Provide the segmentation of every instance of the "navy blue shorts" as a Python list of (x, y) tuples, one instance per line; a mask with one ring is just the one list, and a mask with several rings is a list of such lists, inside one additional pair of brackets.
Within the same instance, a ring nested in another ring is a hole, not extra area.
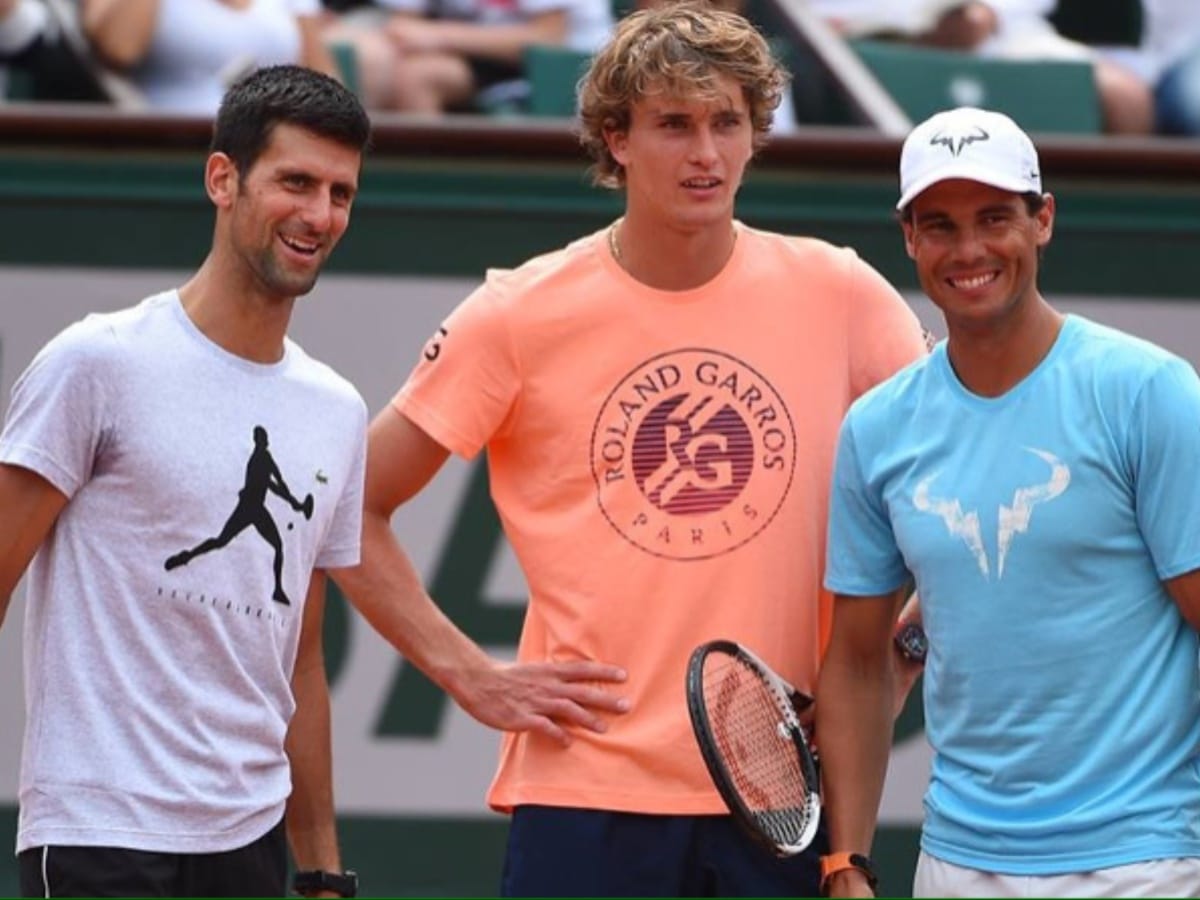
[(501, 889), (502, 896), (819, 896), (819, 856), (828, 852), (828, 840), (823, 821), (812, 846), (804, 853), (782, 861), (747, 837), (729, 816), (689, 816), (655, 815), (543, 806), (519, 806), (512, 815)]

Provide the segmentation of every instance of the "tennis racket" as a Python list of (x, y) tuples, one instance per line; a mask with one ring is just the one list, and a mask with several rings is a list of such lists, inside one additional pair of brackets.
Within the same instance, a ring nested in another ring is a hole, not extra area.
[(802, 853), (814, 839), (820, 816), (820, 795), (816, 760), (796, 711), (812, 703), (812, 699), (798, 692), (749, 650), (732, 641), (716, 640), (699, 646), (691, 656), (687, 671), (686, 692), (693, 730), (712, 779), (735, 820), (749, 835), (779, 856), (786, 857)]

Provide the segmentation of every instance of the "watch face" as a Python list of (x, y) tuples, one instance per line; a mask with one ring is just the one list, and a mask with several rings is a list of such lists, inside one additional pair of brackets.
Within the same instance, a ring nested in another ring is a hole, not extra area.
[(921, 663), (925, 661), (928, 649), (928, 643), (926, 635), (920, 624), (909, 622), (896, 632), (895, 642), (901, 654), (908, 660)]

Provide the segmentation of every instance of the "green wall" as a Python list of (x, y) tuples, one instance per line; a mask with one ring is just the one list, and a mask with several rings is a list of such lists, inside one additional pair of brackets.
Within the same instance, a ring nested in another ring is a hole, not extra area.
[[(474, 276), (491, 266), (511, 264), (602, 226), (618, 213), (618, 196), (590, 186), (580, 161), (449, 160), (379, 156), (368, 161), (351, 228), (332, 264), (333, 271)], [(199, 262), (210, 235), (211, 213), (200, 182), (201, 155), (195, 152), (102, 154), (0, 149), (0, 263), (159, 267), (191, 267)], [(1188, 184), (1047, 173), (1046, 186), (1058, 196), (1059, 214), (1054, 242), (1042, 278), (1047, 291), (1117, 296), (1195, 296), (1200, 267), (1200, 177)], [(899, 286), (915, 286), (891, 212), (896, 182), (890, 170), (850, 173), (765, 163), (752, 172), (740, 198), (739, 215), (750, 224), (779, 231), (811, 234), (853, 246)]]

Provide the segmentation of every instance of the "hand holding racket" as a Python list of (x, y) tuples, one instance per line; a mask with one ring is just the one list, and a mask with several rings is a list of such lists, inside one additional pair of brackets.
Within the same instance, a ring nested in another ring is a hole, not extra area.
[(781, 857), (800, 854), (812, 843), (820, 818), (820, 795), (816, 762), (797, 712), (813, 702), (796, 690), (747, 649), (732, 641), (716, 640), (696, 648), (689, 661), (686, 686), (688, 706), (695, 735), (713, 781), (737, 822), (755, 839)]

